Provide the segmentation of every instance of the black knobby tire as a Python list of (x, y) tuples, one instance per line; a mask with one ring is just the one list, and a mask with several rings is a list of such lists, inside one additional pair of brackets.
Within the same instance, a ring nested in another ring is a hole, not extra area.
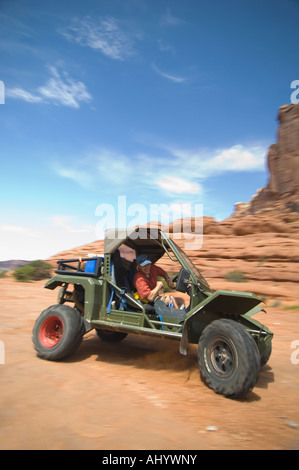
[(59, 304), (50, 307), (43, 311), (37, 319), (33, 329), (33, 343), (39, 357), (49, 360), (60, 360), (65, 358), (75, 352), (80, 345), (85, 331), (83, 318), (79, 312), (75, 309), (65, 305)]
[(245, 395), (255, 386), (260, 370), (260, 355), (256, 344), (254, 340), (243, 326), (233, 320), (225, 319), (219, 319), (214, 321), (205, 328), (199, 340), (198, 347), (198, 356), (200, 373), (205, 383), (217, 393), (230, 398), (240, 398)]
[(127, 333), (111, 331), (106, 330), (96, 329), (96, 332), (99, 338), (105, 342), (114, 343), (122, 341), (127, 335)]
[(272, 351), (272, 342), (270, 342), (270, 343), (267, 347), (263, 354), (261, 356), (261, 366), (262, 366), (266, 365), (270, 358)]

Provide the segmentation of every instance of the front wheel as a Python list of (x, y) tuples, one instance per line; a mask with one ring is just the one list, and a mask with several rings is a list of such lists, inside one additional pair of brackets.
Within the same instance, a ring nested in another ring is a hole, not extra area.
[(254, 340), (246, 330), (239, 324), (232, 320), (226, 319), (220, 319), (214, 321), (205, 328), (199, 340), (198, 347), (198, 356), (200, 372), (203, 379), (206, 384), (217, 393), (230, 398), (240, 398), (248, 393), (254, 386), (258, 378), (260, 367), (260, 355), (256, 344)]
[(81, 314), (75, 309), (65, 305), (59, 304), (50, 307), (43, 311), (37, 319), (33, 329), (33, 343), (39, 357), (49, 360), (60, 360), (72, 354), (80, 346), (84, 332), (84, 323)]

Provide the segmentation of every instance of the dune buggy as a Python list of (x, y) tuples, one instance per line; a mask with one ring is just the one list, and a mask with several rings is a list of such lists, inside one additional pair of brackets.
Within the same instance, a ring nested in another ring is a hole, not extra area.
[[(103, 341), (116, 342), (125, 338), (128, 333), (133, 334), (154, 336), (178, 340), (180, 354), (188, 355), (188, 344), (198, 344), (198, 358), (200, 374), (204, 382), (217, 393), (233, 398), (240, 398), (249, 392), (256, 384), (261, 366), (267, 362), (271, 354), (272, 334), (267, 327), (251, 317), (263, 309), (260, 305), (262, 301), (252, 293), (223, 290), (213, 291), (197, 268), (186, 254), (168, 235), (157, 229), (139, 228), (130, 230), (107, 230), (104, 245), (104, 254), (92, 257), (71, 259), (58, 261), (58, 266), (54, 276), (43, 286), (49, 289), (60, 287), (58, 303), (44, 310), (36, 320), (33, 330), (33, 344), (39, 356), (48, 360), (60, 360), (72, 354), (79, 346), (85, 334), (94, 328)], [(164, 256), (168, 256), (175, 267), (169, 271), (175, 274), (176, 292), (184, 292), (190, 304), (179, 309), (168, 306), (160, 300), (152, 304), (143, 303), (134, 296), (135, 290), (132, 281), (136, 266), (136, 257), (142, 253), (146, 253), (152, 262), (156, 263)]]

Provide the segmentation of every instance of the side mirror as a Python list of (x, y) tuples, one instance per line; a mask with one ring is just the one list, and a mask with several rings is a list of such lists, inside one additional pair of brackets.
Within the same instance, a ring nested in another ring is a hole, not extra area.
[(187, 292), (189, 281), (190, 283), (190, 272), (187, 270), (183, 268), (182, 267), (178, 275), (176, 286), (176, 290), (184, 293)]

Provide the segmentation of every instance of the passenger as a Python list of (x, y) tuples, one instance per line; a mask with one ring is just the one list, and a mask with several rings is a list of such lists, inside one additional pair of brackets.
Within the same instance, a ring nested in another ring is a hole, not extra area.
[(157, 298), (164, 293), (163, 286), (164, 288), (163, 282), (157, 280), (157, 277), (163, 277), (166, 281), (169, 288), (174, 288), (175, 284), (171, 280), (166, 272), (161, 268), (153, 264), (150, 260), (146, 254), (141, 254), (136, 258), (137, 271), (134, 276), (133, 283), (137, 291), (137, 298), (146, 303), (148, 302), (153, 303)]

